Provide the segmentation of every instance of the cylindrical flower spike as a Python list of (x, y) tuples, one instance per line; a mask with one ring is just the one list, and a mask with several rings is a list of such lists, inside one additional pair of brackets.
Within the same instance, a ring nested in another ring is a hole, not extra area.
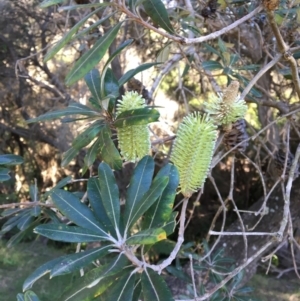
[(235, 122), (240, 119), (243, 119), (245, 115), (247, 110), (247, 106), (244, 100), (239, 98), (239, 83), (236, 81), (232, 81), (223, 94), (222, 98), (215, 98), (205, 104), (206, 112), (210, 114), (215, 118), (216, 124), (221, 125), (229, 125)]
[(207, 115), (201, 116), (198, 112), (185, 117), (179, 127), (172, 151), (170, 160), (172, 161), (179, 171), (181, 193), (186, 197), (190, 197), (195, 192), (203, 185), (209, 171), (211, 162), (217, 136), (217, 132), (216, 127)]
[[(117, 133), (120, 151), (122, 156), (126, 161), (135, 162), (143, 157), (148, 154), (151, 148), (150, 137), (149, 129), (147, 125), (133, 125), (121, 127), (117, 129)], [(136, 92), (126, 92), (121, 101), (117, 105), (117, 116), (123, 112), (134, 109), (137, 109), (145, 107), (145, 100)]]

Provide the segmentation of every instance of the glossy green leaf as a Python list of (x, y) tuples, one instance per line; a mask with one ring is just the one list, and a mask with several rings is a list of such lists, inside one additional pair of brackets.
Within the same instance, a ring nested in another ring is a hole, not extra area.
[(104, 126), (103, 124), (95, 123), (91, 125), (86, 129), (79, 135), (73, 140), (72, 145), (75, 149), (79, 150), (84, 147), (88, 145), (91, 141), (95, 139), (101, 130)]
[(127, 222), (128, 228), (126, 226), (126, 229), (130, 228), (145, 212), (145, 211), (149, 209), (149, 207), (153, 205), (153, 204), (160, 196), (168, 183), (169, 178), (167, 177), (156, 177), (152, 183), (152, 184), (150, 188), (144, 195), (141, 199), (140, 201), (135, 203), (132, 208), (130, 217)]
[(46, 8), (50, 6), (57, 5), (55, 4), (60, 4), (66, 2), (66, 0), (44, 0), (39, 6), (42, 8)]
[[(118, 86), (118, 82), (113, 75), (111, 69), (108, 68), (111, 63), (117, 55), (118, 55), (128, 46), (134, 41), (133, 39), (129, 39), (122, 43), (110, 56), (108, 60), (104, 66), (102, 72), (101, 90), (104, 92), (105, 90), (105, 94), (102, 94), (102, 98), (109, 94), (115, 94), (119, 87)], [(107, 73), (110, 70), (110, 74), (108, 76)]]
[(85, 53), (75, 64), (73, 68), (66, 77), (66, 84), (69, 86), (73, 84), (77, 81), (82, 78), (91, 70), (96, 66), (103, 57), (111, 44), (115, 38), (119, 30), (122, 23), (119, 23), (115, 26), (99, 39), (90, 50)]
[(29, 190), (29, 192), (31, 200), (35, 202), (36, 201), (38, 201), (38, 189), (36, 185), (30, 185)]
[[(98, 137), (89, 148), (84, 159), (85, 166), (88, 168), (91, 166), (92, 166), (96, 159), (97, 155), (101, 154), (100, 153), (102, 143), (100, 137)], [(81, 173), (84, 174), (84, 172)]]
[(100, 191), (104, 208), (105, 208), (106, 213), (112, 224), (116, 230), (119, 229), (120, 213), (120, 204), (119, 191), (113, 172), (109, 166), (109, 165), (103, 162), (99, 166), (98, 171), (100, 186)]
[(31, 234), (33, 230), (40, 222), (39, 220), (36, 220), (33, 222), (28, 226), (27, 226), (25, 230), (21, 231), (10, 238), (8, 242), (7, 243), (7, 248), (9, 248), (15, 246), (17, 244), (25, 237), (29, 234)]
[(99, 179), (95, 178), (91, 178), (88, 180), (87, 187), (88, 198), (92, 209), (95, 216), (104, 226), (106, 231), (110, 234), (115, 235), (115, 231), (113, 226), (111, 222), (106, 213), (103, 203), (100, 190), (100, 184)]
[(148, 124), (152, 122), (158, 121), (160, 115), (158, 111), (154, 109), (145, 108), (141, 108), (139, 109), (134, 109), (129, 111), (125, 111), (120, 114), (119, 114), (114, 123), (115, 128), (116, 127), (122, 127), (136, 125), (144, 125)]
[(103, 89), (104, 93), (103, 97), (111, 95), (111, 96), (116, 97), (119, 95), (119, 89), (118, 82), (114, 75), (112, 71), (112, 69), (108, 68), (105, 74), (105, 77), (103, 83)]
[(112, 247), (113, 246), (109, 245), (107, 246), (101, 247), (74, 254), (68, 255), (58, 262), (56, 264), (51, 270), (50, 276), (51, 278), (57, 276), (70, 273), (74, 271), (78, 270), (86, 266), (95, 260), (107, 255)]
[(177, 168), (171, 164), (167, 164), (158, 172), (157, 177), (162, 176), (169, 176), (169, 182), (158, 201), (153, 204), (146, 213), (143, 223), (143, 229), (150, 228), (154, 228), (162, 226), (165, 222), (169, 221), (172, 211), (177, 190), (179, 183), (179, 174)]
[(111, 3), (91, 3), (87, 4), (71, 5), (59, 7), (58, 11), (60, 12), (65, 11), (69, 11), (79, 9), (86, 9), (90, 8), (99, 7), (99, 6), (103, 8), (104, 7), (111, 5)]
[(135, 274), (132, 274), (130, 270), (126, 274), (119, 278), (110, 288), (109, 294), (108, 294), (107, 298), (104, 299), (107, 301), (130, 301), (132, 300), (134, 284), (135, 284)]
[(3, 182), (9, 180), (11, 178), (9, 174), (10, 170), (9, 169), (0, 167), (0, 182)]
[(210, 71), (214, 70), (218, 70), (223, 69), (223, 67), (220, 63), (216, 61), (208, 60), (209, 61), (205, 61), (202, 63), (202, 67), (206, 70)]
[(84, 78), (87, 85), (98, 105), (102, 104), (101, 103), (101, 95), (100, 78), (100, 74), (98, 70), (97, 69), (93, 69), (87, 73)]
[(100, 113), (86, 106), (76, 102), (71, 102), (67, 108), (61, 110), (49, 112), (38, 117), (30, 119), (25, 122), (29, 123), (33, 123), (35, 122), (46, 121), (61, 118), (62, 116), (75, 115), (81, 115), (91, 117), (101, 117)]
[(52, 240), (77, 243), (89, 242), (98, 241), (102, 241), (107, 239), (107, 236), (102, 236), (90, 230), (75, 226), (69, 226), (62, 224), (43, 224), (45, 225), (40, 225), (34, 229), (34, 233), (40, 234), (51, 239)]
[(18, 224), (23, 217), (28, 215), (29, 213), (29, 209), (23, 209), (23, 210), (14, 216), (8, 219), (2, 226), (2, 232), (7, 232), (9, 231)]
[(162, 1), (160, 0), (148, 0), (143, 2), (143, 6), (146, 12), (154, 23), (160, 26), (168, 32), (170, 33), (174, 33), (174, 30), (170, 22), (168, 14), (166, 9)]
[(168, 221), (164, 223), (163, 227), (162, 227), (165, 231), (167, 236), (172, 235), (170, 234), (174, 233), (176, 225), (176, 217), (178, 213), (179, 212), (172, 212), (171, 216), (170, 216)]
[(134, 289), (132, 301), (137, 301), (141, 300), (140, 296), (141, 296), (142, 287), (141, 284), (141, 280), (139, 279), (136, 283), (134, 287)]
[(72, 147), (71, 148), (67, 150), (67, 151), (63, 153), (62, 158), (61, 166), (64, 167), (68, 165), (76, 156), (78, 154), (79, 150)]
[(23, 287), (23, 291), (30, 289), (35, 282), (39, 279), (45, 275), (50, 272), (53, 267), (64, 258), (68, 256), (66, 255), (63, 256), (58, 258), (56, 258), (46, 263), (39, 267), (29, 276), (28, 276), (24, 282)]
[(111, 138), (111, 132), (109, 128), (105, 126), (100, 133), (99, 137), (101, 148), (100, 150), (103, 161), (107, 163), (110, 167), (116, 170), (118, 170), (122, 168), (122, 162), (123, 162), (119, 152)]
[(3, 154), (5, 155), (0, 155), (0, 165), (12, 166), (22, 164), (24, 161), (22, 157), (17, 155), (11, 154)]
[(51, 48), (47, 51), (47, 53), (44, 58), (44, 62), (46, 62), (50, 59), (56, 54), (71, 40), (73, 36), (84, 23), (92, 16), (102, 9), (102, 7), (101, 7), (97, 9), (88, 14), (73, 26), (57, 43)]
[(155, 228), (157, 229), (149, 229), (142, 231), (139, 232), (133, 235), (126, 240), (126, 244), (129, 245), (142, 245), (153, 244), (159, 241), (166, 239), (166, 233), (164, 229), (160, 228)]
[(125, 266), (129, 264), (128, 259), (124, 255), (120, 255), (113, 258), (111, 262), (94, 269), (85, 274), (84, 276), (79, 278), (72, 286), (71, 290), (67, 292), (63, 295), (62, 300), (67, 301), (81, 301), (85, 300), (85, 296), (93, 296), (96, 294), (100, 294), (115, 280), (110, 277), (120, 272)]
[(38, 206), (34, 206), (30, 211), (30, 214), (35, 217), (38, 217), (41, 213), (41, 207), (37, 205)]
[(143, 301), (174, 301), (174, 300), (170, 291), (162, 276), (159, 275), (155, 272), (149, 269), (145, 269), (143, 273), (142, 274), (141, 279), (143, 295)]
[(103, 227), (99, 221), (97, 221), (91, 210), (84, 204), (80, 202), (80, 200), (71, 193), (63, 190), (55, 190), (51, 195), (52, 200), (59, 210), (68, 218), (80, 227), (88, 229), (93, 231), (103, 236), (108, 236), (106, 232), (103, 229)]
[(132, 69), (128, 71), (120, 78), (118, 82), (120, 87), (121, 86), (124, 85), (126, 82), (132, 78), (137, 74), (154, 66), (157, 65), (162, 64), (160, 63), (147, 63), (143, 64), (134, 69)]
[(40, 301), (40, 300), (36, 294), (32, 291), (28, 291), (24, 294), (25, 300), (26, 301)]
[(17, 301), (25, 301), (25, 299), (24, 294), (20, 294), (20, 292), (17, 296)]
[(19, 230), (23, 231), (27, 229), (35, 219), (35, 217), (30, 214), (30, 210), (28, 213), (29, 214), (24, 215), (19, 221), (17, 225), (17, 226), (19, 229)]
[(153, 158), (149, 156), (146, 156), (140, 160), (135, 168), (132, 176), (130, 182), (127, 192), (125, 207), (124, 214), (124, 222), (126, 225), (128, 229), (129, 221), (132, 217), (133, 213), (133, 208), (137, 206), (143, 196), (150, 188), (154, 171), (154, 162)]

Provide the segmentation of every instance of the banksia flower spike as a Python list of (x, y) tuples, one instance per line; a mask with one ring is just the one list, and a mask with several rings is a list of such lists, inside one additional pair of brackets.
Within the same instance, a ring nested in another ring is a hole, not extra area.
[(185, 117), (179, 127), (171, 155), (170, 159), (178, 169), (180, 180), (180, 186), (181, 192), (185, 197), (189, 197), (203, 185), (208, 174), (214, 149), (217, 136), (217, 132), (216, 127), (207, 115), (201, 116), (198, 112)]
[[(126, 161), (135, 162), (143, 157), (149, 153), (151, 147), (149, 130), (147, 124), (137, 125), (124, 126), (117, 129), (117, 134), (119, 145), (120, 150), (122, 156)], [(123, 112), (134, 109), (137, 109), (145, 107), (145, 100), (136, 92), (126, 92), (121, 101), (117, 105), (117, 116)]]
[(235, 122), (240, 119), (244, 118), (245, 114), (247, 110), (247, 106), (244, 100), (239, 99), (239, 82), (235, 81), (232, 81), (225, 91), (221, 98), (216, 98), (212, 99), (212, 101), (205, 104), (206, 112), (213, 116), (217, 125), (222, 125), (227, 126)]

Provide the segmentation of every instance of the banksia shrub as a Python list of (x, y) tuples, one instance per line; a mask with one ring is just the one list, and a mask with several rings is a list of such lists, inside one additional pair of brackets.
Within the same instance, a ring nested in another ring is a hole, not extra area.
[(232, 81), (225, 91), (221, 98), (215, 98), (205, 104), (206, 112), (210, 114), (215, 120), (216, 124), (226, 126), (231, 124), (244, 117), (247, 110), (247, 106), (244, 100), (239, 99), (239, 83), (236, 81)]
[[(151, 147), (149, 130), (147, 124), (141, 125), (134, 125), (124, 126), (117, 129), (117, 134), (119, 145), (120, 150), (122, 156), (126, 161), (135, 162), (140, 159), (146, 155), (148, 155)], [(117, 105), (117, 116), (122, 113), (133, 109), (137, 109), (145, 107), (145, 100), (136, 92), (126, 92), (121, 101)]]
[(189, 197), (203, 185), (208, 174), (214, 149), (217, 136), (217, 132), (216, 127), (207, 115), (202, 116), (198, 113), (194, 113), (185, 117), (179, 127), (171, 155), (170, 159), (178, 169), (180, 180), (180, 188), (181, 192), (185, 197)]

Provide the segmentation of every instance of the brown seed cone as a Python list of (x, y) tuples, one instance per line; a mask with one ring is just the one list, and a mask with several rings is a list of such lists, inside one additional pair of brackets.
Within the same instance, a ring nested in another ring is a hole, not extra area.
[(266, 10), (271, 11), (272, 11), (278, 8), (279, 2), (279, 0), (263, 0), (262, 3), (263, 1), (263, 5)]
[(151, 102), (151, 99), (149, 95), (149, 92), (140, 81), (134, 78), (131, 78), (127, 83), (127, 92), (134, 91), (141, 95), (145, 100), (147, 105), (148, 104)]
[[(274, 155), (273, 162), (275, 169), (276, 172), (278, 176), (281, 176), (283, 173), (285, 162), (286, 155), (286, 151), (282, 149), (279, 149)], [(289, 152), (287, 160), (286, 168), (285, 173), (286, 177), (289, 173), (294, 159), (294, 155), (293, 154)], [(298, 176), (299, 170), (299, 166), (297, 165), (295, 173), (295, 176)]]
[[(242, 143), (238, 146), (232, 151), (235, 152), (243, 152), (245, 151), (247, 146), (248, 146), (248, 141), (245, 141), (248, 137), (248, 135), (246, 131), (246, 124), (244, 119), (241, 119), (232, 124), (232, 125), (231, 129), (226, 131), (223, 141), (225, 146), (227, 150), (229, 150), (234, 147), (238, 144)], [(243, 141), (245, 142), (241, 143), (242, 141)]]

